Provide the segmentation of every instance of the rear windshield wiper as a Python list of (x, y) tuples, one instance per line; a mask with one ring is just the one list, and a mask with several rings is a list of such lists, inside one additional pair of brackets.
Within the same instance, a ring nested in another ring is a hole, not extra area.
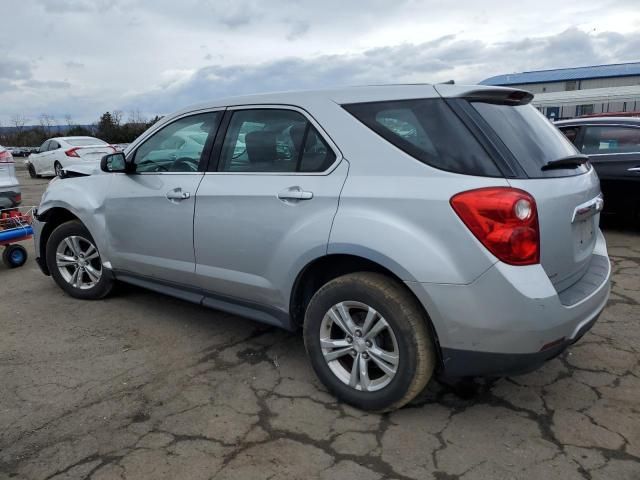
[(574, 155), (571, 155), (555, 160), (550, 161), (541, 167), (543, 171), (560, 168), (577, 167), (584, 164), (588, 162), (589, 158), (585, 155), (578, 154)]

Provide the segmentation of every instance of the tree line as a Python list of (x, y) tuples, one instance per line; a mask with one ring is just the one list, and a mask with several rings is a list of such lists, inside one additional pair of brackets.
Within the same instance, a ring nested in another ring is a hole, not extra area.
[(56, 118), (48, 114), (41, 114), (36, 125), (27, 125), (31, 120), (23, 115), (15, 115), (10, 119), (9, 129), (1, 129), (0, 134), (0, 144), (5, 146), (28, 147), (39, 147), (46, 139), (62, 136), (93, 136), (112, 144), (125, 143), (130, 143), (152, 125), (162, 117), (156, 116), (150, 119), (146, 118), (138, 111), (131, 111), (126, 118), (124, 112), (117, 110), (104, 112), (97, 121), (90, 125), (81, 125), (73, 121), (70, 115), (64, 115), (64, 124), (59, 124)]

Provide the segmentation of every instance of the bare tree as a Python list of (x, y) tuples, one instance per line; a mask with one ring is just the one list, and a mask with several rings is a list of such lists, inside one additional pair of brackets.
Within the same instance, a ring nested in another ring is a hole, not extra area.
[(70, 114), (65, 114), (64, 117), (67, 126), (71, 128), (74, 124), (72, 117)]
[(24, 115), (20, 114), (16, 114), (11, 117), (11, 123), (15, 128), (18, 134), (21, 134), (28, 120)]
[(129, 113), (128, 122), (132, 124), (139, 125), (148, 123), (147, 122), (147, 120), (145, 116), (141, 113), (139, 109), (134, 109), (136, 110), (131, 110)]
[(55, 124), (55, 119), (52, 115), (44, 113), (40, 115), (39, 120), (40, 125), (48, 137), (49, 135), (50, 137), (52, 128)]
[(121, 125), (121, 123), (123, 116), (123, 111), (119, 110), (114, 110), (111, 114), (112, 119), (114, 124), (116, 127)]

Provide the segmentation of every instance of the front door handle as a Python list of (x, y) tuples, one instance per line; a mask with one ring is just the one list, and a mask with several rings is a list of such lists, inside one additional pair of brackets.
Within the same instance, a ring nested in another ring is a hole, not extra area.
[(176, 188), (166, 193), (166, 198), (172, 201), (179, 201), (184, 200), (190, 198), (190, 192), (183, 192), (181, 188)]
[(629, 172), (635, 172), (640, 173), (640, 167), (633, 167), (628, 169)]
[(283, 200), (309, 200), (313, 198), (313, 193), (309, 191), (302, 190), (301, 187), (295, 186), (297, 187), (291, 187), (285, 190), (278, 193), (278, 199)]

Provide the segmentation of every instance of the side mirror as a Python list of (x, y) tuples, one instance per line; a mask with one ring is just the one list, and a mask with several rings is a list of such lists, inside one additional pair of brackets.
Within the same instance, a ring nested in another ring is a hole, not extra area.
[(100, 165), (102, 171), (110, 173), (116, 173), (118, 172), (123, 173), (127, 173), (127, 166), (126, 159), (124, 153), (120, 152), (115, 152), (117, 153), (108, 154), (102, 157)]

